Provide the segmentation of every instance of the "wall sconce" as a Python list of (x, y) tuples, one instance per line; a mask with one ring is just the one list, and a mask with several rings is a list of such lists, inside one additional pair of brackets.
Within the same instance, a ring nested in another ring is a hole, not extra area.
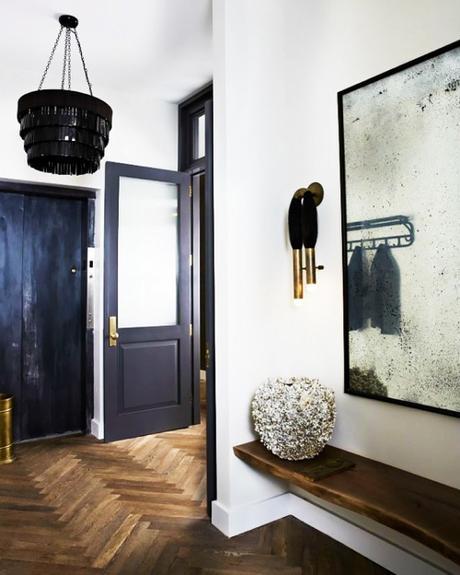
[(315, 257), (315, 247), (318, 233), (317, 212), (317, 206), (322, 202), (324, 194), (323, 187), (318, 182), (313, 182), (306, 188), (301, 188), (296, 191), (291, 201), (288, 214), (289, 236), (293, 254), (294, 299), (303, 299), (303, 278), (305, 270), (305, 282), (307, 287), (316, 285), (316, 270), (323, 270), (324, 266), (316, 266)]

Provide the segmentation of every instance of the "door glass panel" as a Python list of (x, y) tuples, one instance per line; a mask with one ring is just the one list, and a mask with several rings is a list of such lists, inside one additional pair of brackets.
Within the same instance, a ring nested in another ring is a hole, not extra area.
[(119, 188), (118, 276), (118, 324), (120, 328), (173, 325), (177, 323), (178, 243), (178, 185), (163, 182), (125, 177), (120, 177)]

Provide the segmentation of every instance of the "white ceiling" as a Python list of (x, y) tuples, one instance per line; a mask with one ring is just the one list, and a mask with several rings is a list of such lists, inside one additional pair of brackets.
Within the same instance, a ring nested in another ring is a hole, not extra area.
[[(36, 89), (59, 30), (57, 18), (61, 14), (73, 14), (80, 20), (78, 31), (95, 95), (104, 98), (115, 90), (130, 93), (141, 90), (155, 98), (178, 102), (212, 79), (212, 31), (211, 0), (2, 0), (0, 23), (0, 91), (6, 86), (14, 87), (20, 93)], [(62, 39), (44, 87), (59, 88), (62, 67), (63, 43)], [(73, 89), (87, 91), (76, 49), (73, 44), (72, 57)]]

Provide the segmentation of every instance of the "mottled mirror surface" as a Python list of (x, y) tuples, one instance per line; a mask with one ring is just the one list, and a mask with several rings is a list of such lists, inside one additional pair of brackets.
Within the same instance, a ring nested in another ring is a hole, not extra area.
[(342, 111), (342, 181), (346, 218), (346, 322), (346, 345), (348, 356), (346, 391), (381, 398), (388, 398), (456, 414), (460, 412), (460, 88), (460, 46), (456, 46), (382, 78), (343, 92), (339, 95)]

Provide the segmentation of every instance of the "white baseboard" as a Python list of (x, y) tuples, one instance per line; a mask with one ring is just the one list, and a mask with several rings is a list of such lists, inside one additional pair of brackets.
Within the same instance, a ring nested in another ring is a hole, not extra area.
[[(229, 509), (215, 500), (212, 505), (212, 524), (229, 537), (248, 531), (287, 516), (292, 516), (322, 532), (397, 575), (443, 575), (447, 573), (454, 575), (460, 574), (460, 569), (451, 562), (434, 553), (435, 559), (429, 563), (395, 543), (390, 542), (325, 509), (291, 493), (285, 493), (276, 497), (252, 504)], [(426, 551), (425, 555), (429, 556), (431, 552), (428, 548), (424, 547)], [(394, 532), (397, 538), (398, 533)]]
[[(393, 530), (393, 542), (383, 539), (377, 535), (349, 521), (294, 494), (290, 494), (290, 501), (289, 505), (292, 515), (301, 521), (322, 532), (392, 572), (398, 575), (439, 575), (450, 573), (457, 575), (460, 571), (442, 568), (415, 555), (396, 542), (402, 537), (406, 538)], [(425, 551), (424, 555), (428, 557), (438, 555), (427, 548), (423, 547)], [(438, 561), (442, 563), (452, 563), (439, 556)], [(413, 549), (417, 546), (423, 548), (414, 541)], [(451, 566), (455, 569), (453, 562)]]
[(231, 537), (277, 520), (290, 514), (285, 512), (289, 503), (290, 494), (286, 493), (254, 504), (240, 506), (229, 510), (217, 501), (213, 501), (212, 506), (212, 524), (227, 536)]
[(91, 423), (91, 435), (95, 436), (96, 438), (101, 440), (104, 439), (103, 434), (103, 432), (100, 425), (98, 421), (92, 418)]

